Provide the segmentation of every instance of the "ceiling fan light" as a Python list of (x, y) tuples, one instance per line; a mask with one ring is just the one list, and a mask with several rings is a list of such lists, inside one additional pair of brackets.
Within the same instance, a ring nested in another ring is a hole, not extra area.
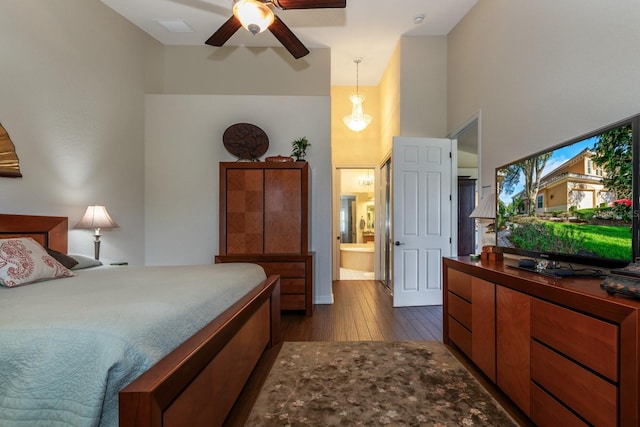
[(239, 0), (234, 4), (233, 13), (240, 22), (244, 28), (254, 35), (264, 31), (274, 22), (274, 15), (271, 9), (265, 4), (255, 0)]
[(363, 109), (362, 104), (364, 100), (364, 95), (358, 94), (354, 94), (349, 97), (353, 105), (352, 108), (352, 113), (344, 117), (343, 121), (348, 128), (353, 131), (358, 132), (364, 130), (371, 122), (373, 118), (369, 115), (363, 113)]

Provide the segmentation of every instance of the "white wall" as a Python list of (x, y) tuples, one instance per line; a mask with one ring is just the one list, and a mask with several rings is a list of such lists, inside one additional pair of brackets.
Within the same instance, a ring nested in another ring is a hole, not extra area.
[(331, 203), (330, 98), (326, 96), (235, 96), (213, 95), (146, 95), (145, 180), (145, 226), (146, 230), (145, 251), (147, 265), (211, 263), (218, 252), (219, 182), (219, 162), (237, 160), (223, 146), (222, 135), (230, 125), (241, 122), (251, 123), (263, 129), (269, 138), (269, 148), (265, 156), (291, 154), (291, 141), (306, 135), (311, 143), (307, 156), (312, 172), (311, 213), (311, 245), (316, 254), (314, 303), (332, 303), (331, 276)]
[(448, 36), (448, 125), (450, 133), (481, 109), (482, 113), (482, 183), (494, 183), (495, 167), (547, 148), (607, 124), (640, 112), (640, 56), (636, 55), (640, 41), (638, 26), (640, 3), (636, 0), (619, 0), (614, 3), (599, 1), (569, 0), (514, 1), (510, 0), (480, 0)]

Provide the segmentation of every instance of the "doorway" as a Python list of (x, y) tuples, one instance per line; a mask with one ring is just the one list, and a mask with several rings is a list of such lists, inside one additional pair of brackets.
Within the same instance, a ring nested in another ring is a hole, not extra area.
[(375, 276), (376, 219), (375, 194), (376, 185), (374, 168), (338, 168), (337, 175), (339, 186), (339, 205), (337, 246), (335, 250), (338, 254), (335, 258), (339, 266), (338, 280), (374, 280)]
[[(479, 200), (491, 192), (491, 183), (483, 183), (480, 169), (481, 161), (481, 112), (479, 111), (469, 119), (451, 134), (451, 138), (457, 140), (457, 152), (458, 156), (457, 165), (458, 177), (468, 182), (474, 182), (469, 208), (472, 209), (478, 204)], [(479, 253), (482, 233), (484, 233), (483, 225), (477, 221), (473, 221), (472, 229), (475, 235), (470, 239), (472, 247), (460, 246), (459, 240), (468, 232), (465, 228), (464, 222), (468, 220), (469, 209), (465, 210), (461, 203), (459, 206), (459, 221), (456, 239), (456, 253), (460, 255), (466, 255), (472, 253)]]

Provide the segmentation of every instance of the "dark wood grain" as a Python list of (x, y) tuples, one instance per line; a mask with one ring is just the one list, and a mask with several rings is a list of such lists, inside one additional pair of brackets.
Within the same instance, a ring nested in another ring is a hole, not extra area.
[(40, 216), (26, 215), (0, 214), (0, 238), (23, 237), (31, 237), (45, 247), (51, 248), (66, 255), (68, 247), (67, 237), (68, 231), (68, 217), (62, 217)]

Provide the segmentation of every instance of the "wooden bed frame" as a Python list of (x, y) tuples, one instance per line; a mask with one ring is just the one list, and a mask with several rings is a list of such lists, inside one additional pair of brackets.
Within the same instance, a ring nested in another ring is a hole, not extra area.
[[(119, 427), (138, 426), (222, 426), (250, 375), (264, 352), (269, 348), (280, 343), (280, 276), (270, 276), (255, 289), (188, 339), (126, 387), (119, 392)], [(0, 214), (0, 238), (27, 236), (32, 237), (46, 247), (65, 253), (67, 249), (68, 218), (58, 217)]]

